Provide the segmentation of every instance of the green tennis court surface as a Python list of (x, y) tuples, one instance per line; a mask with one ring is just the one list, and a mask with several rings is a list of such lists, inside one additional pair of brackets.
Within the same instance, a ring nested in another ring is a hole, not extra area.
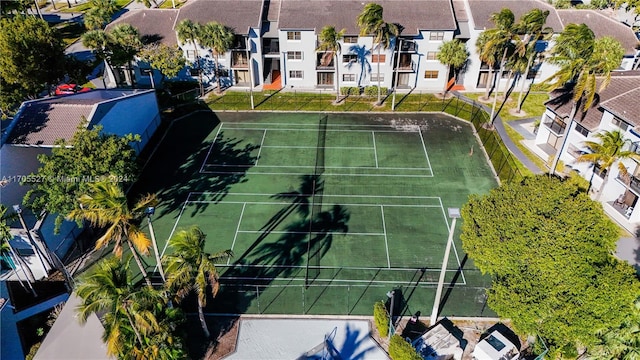
[[(469, 124), (440, 114), (412, 114), (228, 113), (199, 112), (177, 121), (171, 127), (143, 174), (144, 192), (157, 192), (162, 200), (158, 217), (154, 222), (161, 249), (174, 231), (198, 224), (208, 236), (207, 249), (210, 253), (231, 248), (235, 255), (230, 261), (218, 264), (222, 286), (218, 297), (209, 304), (209, 311), (228, 312), (314, 314), (371, 314), (374, 301), (386, 299), (385, 293), (393, 288), (402, 292), (403, 312), (428, 314), (433, 303), (449, 227), (447, 207), (460, 207), (471, 193), (485, 193), (497, 184)], [(455, 243), (448, 262), (443, 315), (476, 316), (491, 315), (485, 305), (484, 289), (490, 284), (463, 254), (456, 230)]]

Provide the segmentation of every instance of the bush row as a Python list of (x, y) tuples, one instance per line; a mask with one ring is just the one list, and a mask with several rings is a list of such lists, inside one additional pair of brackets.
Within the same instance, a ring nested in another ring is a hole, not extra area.
[[(371, 97), (373, 96), (377, 96), (378, 92), (378, 86), (374, 85), (373, 86), (359, 87), (340, 87), (340, 91), (342, 95), (363, 95)], [(388, 87), (381, 87), (381, 92), (383, 95), (388, 93)]]

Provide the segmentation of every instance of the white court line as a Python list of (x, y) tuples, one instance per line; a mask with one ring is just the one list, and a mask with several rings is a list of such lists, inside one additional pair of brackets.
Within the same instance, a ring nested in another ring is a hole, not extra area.
[(375, 137), (375, 132), (371, 130), (373, 142), (373, 147), (375, 160), (376, 168), (378, 168), (378, 162), (377, 151)]
[(387, 233), (386, 228), (386, 224), (384, 214), (384, 206), (380, 204), (382, 222), (383, 226), (384, 235), (386, 252), (388, 267), (389, 268), (391, 268), (389, 251)]
[[(261, 125), (282, 125), (303, 126), (307, 126), (316, 128), (319, 125), (316, 123), (273, 123), (251, 122), (232, 122), (232, 124), (238, 124)], [(390, 125), (377, 125), (371, 124), (373, 125), (350, 124), (328, 124), (327, 127), (379, 127), (394, 128)]]
[[(356, 174), (336, 173), (326, 172), (321, 175), (326, 176), (358, 176), (365, 177), (363, 176), (378, 177), (387, 177), (410, 178), (431, 178), (435, 176), (433, 174), (429, 175), (405, 175), (383, 174)], [(305, 174), (298, 172), (252, 172), (251, 175), (300, 175)], [(210, 174), (244, 174), (244, 172), (240, 172), (210, 171), (204, 171), (201, 173)]]
[(184, 203), (181, 209), (174, 225), (167, 240), (163, 249), (161, 253), (161, 257), (165, 252), (169, 244), (169, 239), (171, 239), (177, 227), (183, 213), (186, 208), (186, 207), (189, 202), (189, 198), (191, 194), (192, 193), (189, 193), (187, 199)]
[[(244, 203), (241, 212), (240, 217), (239, 217), (236, 229), (233, 240), (231, 248), (232, 252), (233, 251), (236, 241), (239, 230), (243, 216), (244, 210), (245, 212), (246, 203)], [(230, 263), (230, 257), (228, 257), (227, 260), (227, 265), (231, 264)]]
[[(359, 195), (337, 194), (324, 194), (323, 192), (323, 197), (345, 197), (368, 198), (399, 198), (422, 199), (439, 199), (439, 204), (442, 208), (441, 197), (435, 196), (413, 196), (391, 195)], [(262, 196), (273, 196), (273, 194), (267, 193), (236, 193), (232, 192), (228, 193), (220, 192), (209, 192), (206, 191), (202, 192), (190, 192), (190, 195), (215, 195), (219, 194), (232, 195), (239, 195)], [(310, 196), (314, 194), (299, 194), (305, 196)]]
[[(222, 204), (244, 204), (244, 203), (256, 205), (290, 205), (290, 202), (259, 202), (243, 201), (216, 201), (198, 200), (188, 202), (196, 204), (199, 203), (212, 204), (210, 203)], [(393, 204), (386, 204), (383, 206), (392, 207), (422, 208), (439, 208), (439, 205), (415, 205)], [(373, 207), (382, 206), (378, 204), (359, 204), (341, 203), (323, 202), (323, 204), (330, 205), (358, 206), (366, 207), (365, 206)]]
[[(382, 233), (355, 233), (349, 232), (343, 235), (367, 236), (382, 236), (386, 234)], [(309, 232), (299, 231), (271, 231), (268, 233), (279, 234), (309, 234)], [(262, 233), (265, 231), (261, 230), (238, 230), (237, 233)], [(311, 234), (323, 234), (327, 232), (319, 231), (313, 231), (315, 232), (311, 232)], [(251, 203), (249, 202), (249, 204), (253, 204)]]
[(307, 146), (284, 146), (271, 145), (267, 146), (263, 146), (266, 148), (270, 148), (299, 149), (344, 149), (348, 150), (352, 149), (359, 150), (371, 150), (374, 148), (368, 147), (342, 147), (338, 146), (334, 147), (329, 147)]
[(262, 139), (260, 144), (259, 151), (257, 155), (256, 160), (254, 164), (256, 167), (258, 164), (258, 162), (260, 158), (261, 153), (266, 135), (267, 131), (267, 129), (264, 129)]
[(209, 149), (206, 156), (200, 169), (200, 173), (203, 173), (204, 171), (204, 167), (209, 164), (207, 164), (207, 161), (209, 157), (215, 143), (222, 128), (224, 123), (222, 122), (221, 122), (217, 132)]
[(425, 155), (427, 161), (428, 167), (431, 171), (431, 172), (433, 176), (433, 169), (430, 163), (430, 162), (428, 154), (420, 127), (418, 127), (419, 129), (419, 135), (421, 140)]
[[(256, 166), (249, 164), (217, 164), (207, 164), (207, 166), (220, 167), (225, 168), (223, 167), (243, 168), (241, 167), (252, 168), (281, 168), (304, 169), (313, 168), (316, 166), (308, 165), (264, 165)], [(375, 169), (377, 168), (372, 166), (325, 166), (325, 169)], [(407, 170), (428, 171), (432, 168), (422, 168), (414, 167), (410, 168), (402, 167), (381, 167), (376, 169), (388, 170)], [(403, 176), (401, 175), (393, 175), (396, 176)]]
[[(226, 127), (225, 130), (265, 130), (265, 129), (273, 131), (301, 131), (316, 132), (319, 130), (315, 129), (289, 128), (241, 128)], [(357, 130), (335, 129), (327, 129), (326, 132), (360, 132), (367, 133), (372, 130)], [(406, 134), (407, 133), (419, 133), (416, 131), (388, 130), (374, 130), (377, 132), (402, 133)]]
[[(397, 280), (379, 280), (363, 279), (365, 280), (357, 279), (348, 279), (320, 278), (313, 280), (318, 282), (339, 283), (346, 283), (350, 284), (357, 283), (382, 284), (413, 284), (415, 281)], [(224, 279), (231, 280), (254, 280), (275, 281), (298, 282), (304, 282), (305, 278), (265, 277), (249, 277), (225, 276)], [(417, 287), (424, 288), (428, 285), (433, 285), (439, 283), (436, 281), (431, 282), (425, 281), (420, 283)], [(289, 287), (289, 285), (270, 284), (269, 287)], [(376, 270), (389, 270), (384, 268), (376, 268)], [(249, 267), (246, 265), (241, 265), (244, 267)], [(245, 284), (248, 286), (253, 286), (249, 284)], [(337, 284), (330, 286), (338, 286)], [(466, 285), (465, 283), (460, 285)]]

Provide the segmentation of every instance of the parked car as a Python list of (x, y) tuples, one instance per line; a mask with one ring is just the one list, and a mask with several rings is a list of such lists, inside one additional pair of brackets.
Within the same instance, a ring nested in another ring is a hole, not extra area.
[(87, 92), (91, 90), (91, 88), (83, 87), (79, 85), (75, 84), (61, 84), (56, 87), (55, 91), (55, 95), (63, 95), (80, 93)]

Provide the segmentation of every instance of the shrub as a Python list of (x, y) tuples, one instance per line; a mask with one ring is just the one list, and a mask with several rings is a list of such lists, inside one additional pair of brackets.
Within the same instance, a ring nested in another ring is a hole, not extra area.
[(388, 336), (389, 327), (390, 323), (390, 319), (384, 302), (380, 301), (374, 304), (374, 320), (379, 333), (382, 338)]
[(423, 360), (414, 347), (408, 342), (404, 340), (401, 336), (397, 335), (393, 335), (390, 342), (389, 347), (389, 354), (392, 360)]
[[(372, 85), (374, 86), (367, 86), (364, 91), (366, 96), (377, 96), (378, 92), (378, 86), (376, 85)], [(385, 87), (381, 87), (381, 94), (387, 94), (388, 90), (389, 89)]]
[(341, 94), (344, 95), (360, 95), (360, 88), (358, 87), (341, 87), (340, 90)]
[(41, 345), (41, 342), (38, 342), (31, 347), (29, 353), (25, 356), (25, 360), (32, 360), (35, 356)]

